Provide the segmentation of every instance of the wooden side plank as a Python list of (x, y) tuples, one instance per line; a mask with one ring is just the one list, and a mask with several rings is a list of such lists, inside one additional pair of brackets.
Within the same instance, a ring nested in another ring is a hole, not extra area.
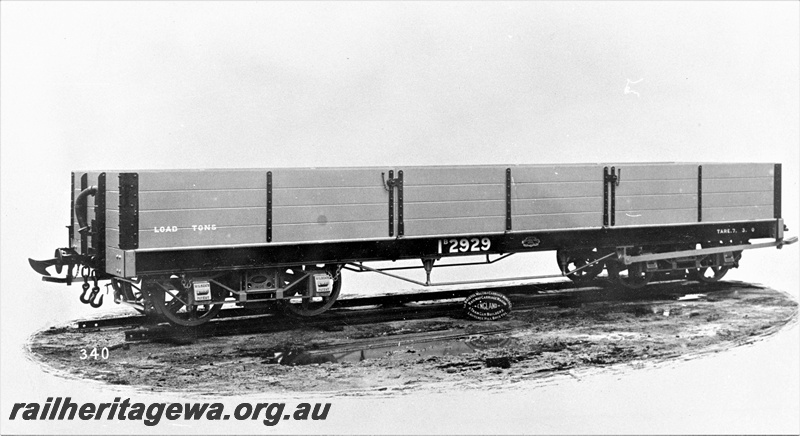
[(527, 231), (565, 229), (590, 228), (602, 227), (602, 211), (599, 212), (566, 214), (542, 215), (514, 216), (513, 225), (515, 231)]
[(669, 194), (667, 195), (659, 195), (621, 196), (616, 196), (616, 211), (639, 211), (646, 210), (663, 211), (677, 209), (688, 209), (692, 208), (697, 209), (697, 194)]
[[(284, 206), (336, 205), (349, 204), (388, 204), (388, 192), (384, 190), (381, 186), (376, 187), (325, 188), (311, 189), (273, 188), (273, 207)], [(265, 206), (265, 200), (262, 198), (260, 205)], [(261, 197), (264, 197), (262, 190)]]
[(412, 236), (457, 235), (495, 233), (502, 232), (505, 227), (505, 215), (500, 216), (488, 217), (469, 217), (442, 219), (408, 219), (404, 220), (405, 226), (405, 236)]
[[(266, 190), (200, 191), (140, 192), (139, 199), (140, 210), (212, 209), (217, 208), (239, 208), (266, 207)], [(381, 189), (369, 188), (340, 188), (338, 189), (321, 189), (317, 190), (305, 189), (298, 190), (278, 189), (273, 189), (273, 207), (288, 206), (336, 205), (351, 204), (387, 204), (388, 194)]]
[(772, 206), (774, 199), (774, 194), (770, 191), (765, 191), (761, 192), (750, 192), (716, 193), (703, 193), (703, 208), (707, 208), (737, 206)]
[(501, 183), (505, 180), (505, 169), (510, 167), (514, 182), (527, 183), (555, 183), (567, 181), (588, 181), (599, 180), (602, 175), (602, 166), (597, 164), (575, 164), (573, 165), (496, 165), (474, 166), (438, 166), (416, 167), (396, 167), (404, 172), (404, 183), (410, 186), (460, 184), (485, 184), (494, 181)]
[(708, 222), (727, 221), (746, 220), (773, 219), (773, 207), (771, 206), (755, 206), (733, 207), (727, 207), (703, 208), (703, 221)]
[(266, 207), (265, 189), (262, 190), (234, 190), (226, 191), (222, 190), (208, 191), (187, 191), (139, 192), (139, 211), (154, 210), (199, 209), (244, 207)]
[(144, 210), (139, 212), (139, 227), (141, 231), (150, 231), (161, 226), (187, 228), (200, 225), (231, 226), (266, 225), (266, 215), (265, 208), (246, 208), (183, 210), (162, 210), (152, 211)]
[(214, 230), (197, 230), (183, 228), (176, 231), (163, 231), (156, 232), (152, 230), (139, 232), (139, 249), (155, 248), (189, 247), (237, 244), (251, 244), (264, 242), (266, 238), (266, 226), (247, 226), (245, 227), (218, 227)]
[(512, 199), (523, 199), (566, 198), (589, 197), (602, 198), (603, 194), (602, 178), (601, 177), (596, 181), (589, 182), (559, 183), (522, 183), (516, 182), (512, 184)]
[[(222, 226), (266, 225), (266, 212), (264, 207), (258, 208), (230, 208), (141, 211), (139, 219), (140, 229), (145, 230), (160, 226), (190, 227), (194, 225), (212, 224)], [(329, 206), (285, 207), (273, 207), (273, 224), (293, 224), (331, 222), (352, 222), (385, 220), (388, 213), (388, 206), (384, 204), (378, 205)], [(115, 211), (109, 211), (110, 214), (119, 214)]]
[(476, 184), (480, 185), (487, 184), (505, 184), (505, 178), (506, 168), (497, 166), (455, 166), (451, 167), (404, 167), (400, 168), (404, 174), (404, 187), (421, 186), (464, 185)]
[(384, 169), (378, 168), (295, 168), (293, 169), (278, 169), (272, 170), (274, 187), (278, 189), (285, 188), (346, 188), (350, 187), (377, 188), (383, 189), (383, 180), (380, 173), (385, 173), (385, 177), (388, 177), (388, 171), (393, 168)]
[(697, 180), (697, 164), (679, 164), (675, 163), (665, 164), (623, 164), (610, 165), (615, 167), (620, 178), (620, 186), (630, 181), (655, 180)]
[[(616, 194), (618, 197), (623, 196), (644, 195), (642, 196), (673, 194), (689, 194), (697, 192), (697, 175), (692, 179), (664, 180), (624, 180), (616, 188)], [(705, 188), (705, 179), (704, 181), (704, 190)]]
[(275, 169), (213, 170), (153, 171), (144, 171), (139, 173), (140, 191), (228, 190), (265, 188), (266, 184), (266, 172), (271, 171), (273, 175), (273, 182), (277, 188), (326, 188), (347, 187), (382, 187), (381, 172), (388, 172), (388, 169), (384, 171), (379, 168), (280, 168)]
[(561, 165), (511, 166), (512, 174), (512, 179), (515, 184), (524, 183), (552, 183), (575, 182), (596, 182), (600, 183), (602, 180), (602, 166), (595, 164), (587, 164), (583, 165)]
[(628, 226), (636, 226), (666, 224), (675, 224), (696, 222), (697, 218), (697, 206), (691, 208), (679, 209), (643, 210), (616, 211), (615, 221), (615, 227)]
[(602, 213), (603, 201), (602, 197), (598, 196), (596, 197), (564, 198), (519, 199), (512, 199), (512, 217), (523, 215), (555, 214), (589, 212), (598, 213)]
[(145, 171), (139, 172), (139, 192), (158, 191), (210, 190), (228, 190), (262, 188), (266, 186), (266, 170), (184, 170), (180, 171)]
[(772, 178), (774, 175), (774, 163), (727, 163), (723, 164), (709, 163), (711, 164), (703, 163), (703, 175), (704, 179), (728, 178), (744, 178), (761, 177)]
[[(435, 202), (460, 201), (470, 201), (501, 200), (505, 199), (505, 183), (499, 183), (496, 184), (433, 186), (428, 185), (424, 186), (404, 186), (404, 203)], [(407, 218), (414, 218), (410, 216)]]
[(106, 208), (106, 229), (114, 229), (119, 230), (119, 213), (118, 209), (110, 209)]
[(327, 223), (328, 222), (350, 222), (387, 220), (388, 214), (388, 205), (386, 202), (377, 204), (369, 204), (326, 206), (282, 206), (273, 208), (273, 224)]
[(372, 239), (371, 235), (376, 235), (375, 238), (388, 238), (387, 233), (387, 222), (383, 221), (365, 222), (353, 222), (318, 224), (308, 224), (290, 225), (286, 224), (273, 226), (273, 242), (279, 243), (286, 242), (300, 242), (344, 240)]
[(705, 168), (704, 166), (703, 193), (738, 192), (754, 192), (758, 191), (767, 192), (773, 192), (774, 179), (770, 177), (750, 178), (720, 178), (714, 179), (705, 177)]
[[(422, 218), (450, 218), (473, 217), (498, 216), (505, 216), (505, 201), (461, 201), (439, 202), (404, 202), (404, 221)], [(387, 213), (384, 209), (384, 215)]]
[(119, 229), (106, 228), (106, 246), (108, 247), (119, 248)]

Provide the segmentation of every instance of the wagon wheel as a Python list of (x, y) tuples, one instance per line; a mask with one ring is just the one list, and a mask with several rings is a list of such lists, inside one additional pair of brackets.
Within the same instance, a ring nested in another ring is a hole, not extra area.
[(718, 281), (725, 276), (729, 269), (729, 266), (714, 266), (710, 267), (700, 268), (693, 271), (692, 278), (700, 282), (705, 283), (712, 283)]
[[(188, 291), (179, 278), (172, 278), (168, 280), (147, 280), (143, 282), (143, 286), (152, 303), (156, 314), (173, 325), (189, 327), (198, 326), (207, 322), (218, 314), (222, 307), (223, 303), (196, 305), (188, 306)], [(216, 287), (212, 285), (212, 299), (219, 300), (218, 292), (214, 292)]]
[[(713, 283), (718, 281), (724, 277), (731, 267), (727, 266), (711, 266), (709, 267), (703, 267), (693, 270), (691, 274), (692, 278), (702, 283)], [(734, 258), (737, 263), (740, 259), (743, 252), (739, 251), (734, 253)]]
[[(325, 268), (334, 279), (333, 288), (330, 295), (326, 297), (321, 297), (321, 301), (313, 301), (309, 298), (304, 298), (300, 301), (294, 302), (290, 300), (285, 300), (284, 307), (289, 314), (304, 317), (310, 317), (318, 315), (328, 310), (335, 302), (339, 295), (341, 287), (341, 275), (336, 267), (332, 265), (326, 265)], [(289, 267), (282, 275), (283, 286), (287, 286), (303, 276), (306, 270), (311, 268), (304, 266)], [(304, 280), (287, 291), (286, 296), (299, 296), (307, 294), (308, 282)]]
[(599, 257), (596, 249), (592, 250), (575, 250), (577, 251), (561, 250), (557, 250), (557, 261), (562, 272), (566, 275), (577, 285), (584, 285), (589, 283), (603, 271), (604, 265), (602, 261), (587, 267), (587, 265), (595, 260)]
[(647, 285), (653, 277), (655, 273), (646, 271), (644, 262), (634, 263), (625, 267), (623, 264), (616, 262), (610, 263), (608, 269), (610, 278), (615, 282), (628, 289), (640, 289)]

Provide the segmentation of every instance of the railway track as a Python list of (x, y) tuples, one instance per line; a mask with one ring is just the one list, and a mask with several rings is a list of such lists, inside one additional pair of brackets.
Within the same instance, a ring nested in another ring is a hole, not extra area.
[[(797, 319), (797, 302), (786, 293), (758, 285), (731, 281), (705, 285), (689, 282), (661, 282), (636, 291), (600, 287), (575, 289), (561, 284), (505, 287), (502, 291), (513, 301), (513, 313), (496, 321), (476, 321), (468, 318), (457, 300), (423, 302), (432, 295), (405, 295), (400, 305), (397, 299), (354, 299), (320, 317), (303, 320), (264, 314), (242, 319), (223, 317), (194, 330), (155, 325), (105, 327), (79, 330), (74, 325), (33, 335), (28, 349), (39, 360), (83, 378), (164, 391), (231, 393), (289, 391), (392, 390), (417, 389), (430, 383), (505, 384), (566, 370), (624, 363), (638, 364), (720, 351), (770, 335)], [(89, 364), (79, 358), (78, 349), (108, 348), (110, 357), (101, 365)], [(382, 301), (388, 303), (380, 308), (358, 305)], [(303, 366), (303, 372), (287, 371), (285, 366)], [(706, 294), (705, 298), (681, 298), (689, 294)]]
[[(383, 296), (340, 299), (329, 312), (312, 318), (298, 318), (279, 313), (237, 309), (222, 310), (216, 319), (204, 325), (193, 328), (180, 328), (164, 324), (156, 324), (144, 316), (131, 316), (77, 321), (78, 330), (85, 332), (120, 328), (125, 329), (125, 342), (158, 341), (184, 342), (206, 337), (278, 332), (304, 328), (312, 328), (326, 330), (339, 330), (348, 325), (361, 325), (395, 321), (426, 319), (441, 317), (464, 317), (462, 303), (454, 300), (464, 298), (477, 289), (454, 290)], [(579, 305), (585, 303), (603, 301), (644, 301), (652, 299), (675, 299), (681, 295), (696, 293), (708, 294), (726, 289), (739, 282), (722, 282), (701, 284), (694, 282), (665, 282), (652, 284), (645, 289), (633, 291), (611, 287), (599, 281), (595, 287), (575, 288), (571, 282), (554, 282), (494, 287), (490, 290), (507, 295), (513, 303), (512, 313), (549, 305)]]
[[(464, 298), (476, 289), (464, 289), (460, 290), (452, 290), (367, 297), (347, 298), (338, 300), (328, 313), (335, 313), (341, 309), (349, 309), (370, 306), (396, 306), (409, 303)], [(570, 282), (560, 281), (543, 283), (494, 287), (490, 290), (506, 294), (519, 293), (529, 294), (576, 291), (576, 287)], [(77, 328), (84, 331), (100, 328), (140, 326), (147, 325), (153, 321), (142, 315), (96, 319), (82, 320), (77, 321)], [(250, 319), (273, 316), (272, 311), (264, 311), (237, 308), (222, 310), (213, 322), (218, 322), (235, 318), (247, 317)], [(307, 322), (316, 318), (310, 318), (305, 320)]]

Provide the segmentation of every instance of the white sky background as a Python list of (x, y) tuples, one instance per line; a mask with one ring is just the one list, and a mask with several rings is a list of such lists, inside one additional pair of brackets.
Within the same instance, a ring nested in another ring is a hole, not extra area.
[[(416, 165), (661, 161), (755, 161), (784, 163), (784, 216), (794, 235), (798, 226), (798, 170), (800, 135), (800, 6), (795, 2), (662, 2), (373, 3), (55, 2), (33, 3), (1, 2), (0, 7), (0, 159), (2, 183), (2, 290), (3, 379), (2, 415), (7, 415), (9, 401), (40, 401), (67, 388), (46, 386), (36, 367), (19, 370), (18, 345), (36, 328), (85, 309), (77, 300), (77, 288), (43, 284), (27, 265), (27, 257), (45, 258), (66, 242), (70, 171), (81, 169), (236, 168), (242, 167)], [(763, 281), (779, 280), (797, 294), (797, 247), (766, 256), (779, 264), (764, 263)], [(21, 379), (43, 398), (20, 398)], [(536, 428), (548, 432), (581, 430), (569, 426)], [(471, 431), (455, 422), (441, 431)], [(796, 402), (800, 387), (781, 393)], [(511, 424), (496, 431), (531, 431)], [(644, 426), (626, 431), (670, 431)], [(625, 431), (610, 424), (595, 431)], [(639, 94), (623, 92), (627, 83), (642, 80), (629, 86)], [(398, 431), (417, 427), (387, 426)], [(15, 432), (32, 431), (22, 425)]]

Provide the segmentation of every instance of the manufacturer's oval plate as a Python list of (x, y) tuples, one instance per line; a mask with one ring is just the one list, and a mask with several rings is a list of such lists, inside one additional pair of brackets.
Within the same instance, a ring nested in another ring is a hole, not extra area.
[(508, 315), (511, 311), (512, 303), (505, 295), (492, 291), (478, 291), (469, 295), (464, 301), (464, 309), (467, 316), (473, 319), (488, 321), (501, 319)]

